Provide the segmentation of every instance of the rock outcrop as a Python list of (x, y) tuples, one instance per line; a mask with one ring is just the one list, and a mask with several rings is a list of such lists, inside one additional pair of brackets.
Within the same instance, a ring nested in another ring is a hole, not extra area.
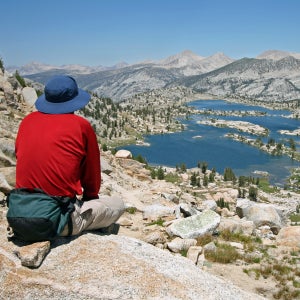
[[(202, 299), (257, 299), (261, 297), (243, 291), (235, 286), (205, 272), (195, 265), (188, 259), (181, 257), (176, 257), (165, 251), (141, 241), (133, 238), (112, 235), (102, 236), (96, 233), (86, 233), (77, 238), (61, 239), (52, 244), (51, 249), (40, 268), (32, 270), (22, 266), (16, 257), (11, 254), (12, 242), (1, 244), (0, 261), (1, 266), (0, 273), (1, 282), (0, 299), (6, 299), (193, 299), (197, 300)], [(1, 243), (5, 241), (1, 235)]]

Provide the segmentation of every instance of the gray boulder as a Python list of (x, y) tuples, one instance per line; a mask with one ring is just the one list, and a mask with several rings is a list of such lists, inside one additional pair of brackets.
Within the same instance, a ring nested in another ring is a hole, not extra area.
[(182, 238), (196, 238), (204, 235), (208, 233), (212, 233), (218, 226), (220, 222), (220, 215), (211, 210), (206, 210), (200, 214), (189, 217), (182, 219), (175, 220), (170, 226), (166, 228), (167, 233), (171, 236), (178, 236)]
[(203, 271), (187, 258), (175, 256), (168, 252), (133, 238), (112, 235), (104, 236), (93, 233), (87, 233), (79, 237), (60, 239), (52, 244), (50, 253), (46, 256), (41, 266), (33, 270), (21, 265), (20, 261), (8, 251), (8, 243), (0, 243), (0, 260), (1, 264), (0, 275), (0, 299), (6, 299), (132, 299), (161, 299), (212, 300), (225, 299), (248, 300), (262, 299), (259, 295), (248, 293), (228, 282)]
[(106, 174), (108, 175), (113, 171), (112, 167), (107, 161), (104, 157), (101, 156), (101, 171)]
[(195, 208), (190, 205), (186, 203), (180, 203), (177, 208), (181, 214), (182, 213), (184, 216), (185, 217), (191, 217), (189, 216), (200, 214), (201, 212)]
[(21, 92), (25, 102), (30, 106), (33, 106), (37, 98), (37, 94), (34, 88), (30, 87), (24, 87)]
[(249, 220), (234, 218), (221, 218), (221, 220), (220, 224), (218, 228), (221, 231), (228, 230), (233, 233), (237, 233), (241, 232), (244, 234), (248, 235), (252, 235), (253, 232), (255, 228), (254, 222)]
[(175, 238), (175, 239), (170, 242), (167, 243), (167, 247), (173, 252), (178, 253), (184, 250), (188, 250), (191, 246), (196, 246), (197, 242), (197, 240), (193, 239), (182, 239), (178, 237)]
[(169, 216), (174, 216), (175, 214), (175, 209), (174, 207), (170, 207), (158, 204), (154, 204), (145, 207), (143, 213), (143, 219), (153, 220), (157, 220), (159, 218)]
[(201, 209), (205, 210), (209, 209), (215, 211), (217, 209), (217, 205), (215, 201), (213, 200), (206, 200), (202, 202), (201, 205)]
[(244, 217), (248, 220), (253, 221), (256, 227), (258, 227), (266, 225), (270, 226), (271, 230), (276, 234), (278, 233), (282, 226), (282, 222), (281, 217), (278, 212), (274, 206), (269, 204), (255, 203), (247, 202), (238, 202), (236, 210), (240, 218)]

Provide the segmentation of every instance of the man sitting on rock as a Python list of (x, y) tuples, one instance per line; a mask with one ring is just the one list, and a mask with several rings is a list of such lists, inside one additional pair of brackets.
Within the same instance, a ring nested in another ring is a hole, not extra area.
[[(45, 86), (44, 93), (36, 100), (35, 105), (38, 111), (33, 112), (26, 116), (20, 125), (16, 141), (16, 156), (17, 160), (16, 171), (16, 188), (38, 188), (50, 195), (76, 197), (75, 210), (71, 215), (73, 226), (72, 235), (76, 235), (85, 230), (92, 230), (109, 227), (113, 228), (115, 223), (124, 211), (124, 202), (118, 197), (98, 196), (101, 182), (100, 153), (95, 133), (87, 120), (73, 113), (85, 106), (90, 101), (90, 95), (78, 87), (76, 81), (70, 76), (54, 76)], [(68, 235), (68, 224), (60, 235), (64, 236)]]

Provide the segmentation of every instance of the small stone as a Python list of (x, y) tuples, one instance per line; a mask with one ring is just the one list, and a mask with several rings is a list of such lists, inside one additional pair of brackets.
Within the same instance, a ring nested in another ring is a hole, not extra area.
[(178, 237), (175, 238), (175, 239), (168, 243), (167, 244), (168, 249), (169, 249), (173, 252), (178, 253), (182, 251), (183, 250), (188, 250), (191, 246), (195, 246), (197, 244), (197, 240), (193, 239), (182, 239)]
[(166, 242), (166, 238), (162, 232), (159, 232), (155, 231), (157, 232), (152, 232), (148, 234), (144, 237), (144, 241), (148, 243), (153, 245), (158, 244), (164, 244)]
[(187, 258), (191, 260), (196, 264), (198, 263), (198, 258), (202, 252), (202, 247), (200, 246), (191, 246), (188, 250), (187, 254)]
[(131, 226), (133, 225), (133, 221), (129, 218), (122, 216), (118, 219), (118, 224), (121, 226)]
[(44, 259), (49, 252), (50, 250), (50, 241), (46, 241), (42, 242), (39, 242), (28, 245), (21, 247), (17, 250), (13, 251), (18, 257), (21, 261), (21, 265), (32, 268), (38, 268), (41, 264)]

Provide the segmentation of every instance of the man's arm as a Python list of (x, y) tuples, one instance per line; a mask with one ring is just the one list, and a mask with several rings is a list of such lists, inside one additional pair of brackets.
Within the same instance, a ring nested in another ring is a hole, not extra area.
[(101, 177), (100, 154), (99, 148), (96, 136), (90, 124), (88, 128), (87, 128), (85, 145), (86, 154), (85, 158), (82, 162), (81, 167), (81, 184), (83, 188), (83, 200), (97, 199), (100, 188), (101, 182)]

